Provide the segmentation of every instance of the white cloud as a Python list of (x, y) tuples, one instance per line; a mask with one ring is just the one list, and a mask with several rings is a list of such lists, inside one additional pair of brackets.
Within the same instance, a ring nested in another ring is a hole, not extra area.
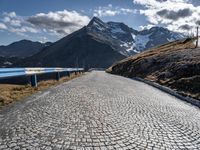
[(71, 11), (65, 10), (64, 11), (60, 11), (45, 13), (40, 13), (35, 15), (28, 18), (27, 21), (33, 25), (38, 27), (42, 29), (44, 29), (55, 32), (55, 33), (64, 35), (69, 34), (79, 29), (85, 25), (87, 25), (90, 20), (88, 16), (85, 16), (75, 11)]
[(10, 31), (18, 33), (28, 33), (26, 32), (33, 33), (38, 33), (38, 30), (34, 28), (26, 26), (18, 28), (11, 28)]
[(18, 34), (18, 35), (27, 36), (26, 33), (37, 33), (40, 31), (36, 28), (35, 28), (22, 17), (15, 14), (17, 13), (13, 12), (8, 12), (10, 13), (4, 12), (2, 16), (3, 16), (3, 19), (2, 20), (5, 25), (6, 23), (7, 28), (6, 29), (11, 32)]
[(0, 24), (0, 29), (5, 29), (3, 30), (7, 29), (7, 26), (5, 24), (1, 23)]
[(16, 13), (14, 12), (10, 12), (8, 13), (6, 12), (2, 13), (6, 16), (7, 16), (11, 18), (15, 18), (16, 17)]
[(134, 4), (139, 4), (145, 6), (143, 7), (145, 8), (140, 10), (140, 14), (142, 14), (147, 17), (147, 19), (151, 25), (162, 25), (166, 27), (171, 30), (176, 31), (187, 33), (190, 32), (191, 29), (196, 28), (197, 25), (200, 25), (200, 6), (195, 6), (187, 0), (133, 0)]
[(94, 11), (93, 15), (97, 17), (112, 16), (118, 15), (121, 14), (129, 14), (133, 13), (133, 14), (137, 12), (137, 10), (133, 9), (126, 8), (114, 7), (113, 8), (112, 4), (107, 5), (109, 6), (101, 7), (101, 6), (94, 10)]
[(149, 24), (145, 26), (141, 26), (139, 27), (141, 31), (142, 30), (149, 29), (155, 26), (156, 25)]
[(4, 12), (3, 15), (3, 22), (10, 26), (18, 27), (22, 26), (23, 23), (25, 23), (24, 19), (22, 17), (18, 16), (17, 16), (15, 12), (9, 12), (11, 13)]
[(0, 14), (1, 19), (0, 20), (0, 28), (24, 37), (28, 37), (31, 32), (33, 34), (37, 33), (44, 34), (48, 34), (52, 36), (56, 36), (61, 37), (65, 36), (79, 29), (85, 25), (87, 25), (89, 21), (90, 20), (88, 16), (83, 15), (75, 11), (62, 10), (64, 11), (60, 11), (45, 13), (39, 13), (32, 16), (28, 16), (26, 17), (17, 15), (15, 12), (5, 12), (2, 14)]

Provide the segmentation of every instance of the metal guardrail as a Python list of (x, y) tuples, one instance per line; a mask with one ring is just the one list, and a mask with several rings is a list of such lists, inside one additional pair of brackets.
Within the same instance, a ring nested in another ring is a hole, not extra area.
[(72, 72), (76, 72), (75, 73), (79, 72), (83, 72), (85, 70), (82, 68), (0, 68), (0, 79), (11, 78), (11, 77), (26, 76), (31, 76), (31, 84), (33, 87), (37, 87), (37, 75), (42, 74), (52, 73), (56, 73), (56, 79), (59, 80), (60, 78), (60, 72), (68, 72), (70, 76), (71, 71)]

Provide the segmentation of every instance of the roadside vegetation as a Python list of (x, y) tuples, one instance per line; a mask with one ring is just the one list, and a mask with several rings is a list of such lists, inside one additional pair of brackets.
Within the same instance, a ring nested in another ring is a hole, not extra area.
[(115, 64), (106, 70), (107, 72), (120, 75), (131, 78), (134, 77), (140, 77), (160, 84), (171, 88), (172, 89), (185, 96), (189, 96), (200, 100), (200, 48), (196, 48), (194, 43), (196, 39), (194, 38), (190, 38), (182, 40), (171, 42), (151, 49), (123, 60)]
[(82, 75), (83, 74), (79, 74), (75, 75), (75, 73), (74, 73), (69, 76), (71, 77), (61, 77), (59, 81), (51, 79), (52, 80), (47, 80), (41, 81), (39, 82), (37, 87), (31, 87), (31, 85), (29, 84), (24, 85), (8, 84), (0, 84), (0, 107), (2, 107), (9, 104), (14, 102), (17, 101), (21, 100), (27, 97), (36, 92), (44, 90), (48, 88), (59, 84), (73, 79)]

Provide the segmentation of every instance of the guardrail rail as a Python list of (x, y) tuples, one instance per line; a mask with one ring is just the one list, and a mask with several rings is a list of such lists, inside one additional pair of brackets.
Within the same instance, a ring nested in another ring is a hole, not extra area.
[(42, 74), (52, 73), (56, 73), (56, 79), (59, 80), (60, 78), (60, 73), (63, 72), (67, 72), (68, 76), (70, 76), (70, 73), (80, 73), (84, 71), (84, 69), (82, 68), (0, 68), (0, 79), (11, 78), (11, 77), (26, 76), (30, 76), (31, 78), (31, 84), (33, 87), (37, 87), (37, 75)]

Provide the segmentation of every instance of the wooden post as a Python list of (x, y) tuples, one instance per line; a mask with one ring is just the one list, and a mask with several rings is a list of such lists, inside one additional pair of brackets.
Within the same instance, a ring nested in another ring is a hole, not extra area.
[(31, 86), (33, 87), (37, 87), (37, 78), (36, 74), (35, 74), (31, 76)]
[(196, 43), (196, 47), (197, 49), (198, 45), (199, 41), (198, 43), (199, 37), (198, 35), (199, 27), (197, 27), (197, 36), (196, 34), (197, 39)]

